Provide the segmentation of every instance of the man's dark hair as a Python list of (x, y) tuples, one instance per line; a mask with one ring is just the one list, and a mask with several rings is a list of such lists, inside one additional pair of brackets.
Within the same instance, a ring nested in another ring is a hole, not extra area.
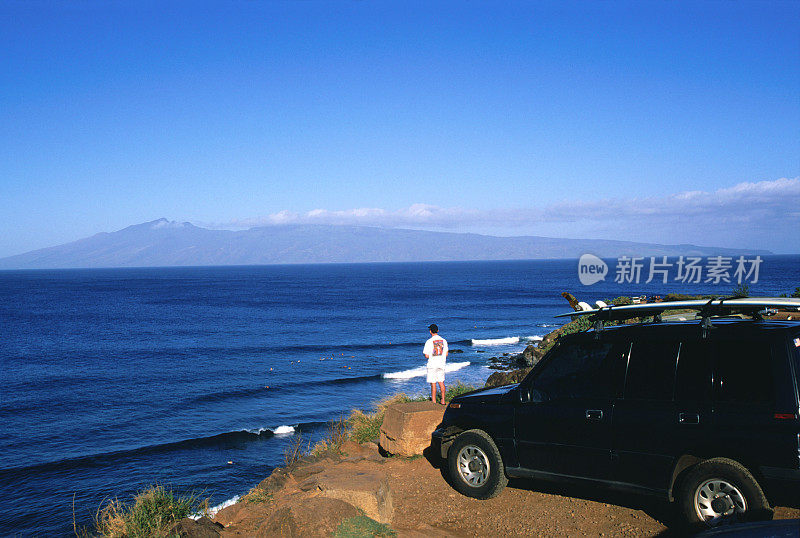
[(436, 324), (432, 324), (427, 328), (433, 333), (438, 333), (438, 327)]

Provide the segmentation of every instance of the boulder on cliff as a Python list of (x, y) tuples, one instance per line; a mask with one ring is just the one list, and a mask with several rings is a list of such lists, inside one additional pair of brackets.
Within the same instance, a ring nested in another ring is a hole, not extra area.
[(285, 484), (288, 477), (288, 474), (286, 470), (282, 468), (276, 468), (270, 475), (259, 483), (256, 487), (268, 493), (272, 493), (281, 488)]
[(380, 430), (380, 447), (387, 453), (409, 457), (422, 454), (431, 444), (431, 434), (441, 422), (445, 410), (445, 406), (429, 401), (423, 402), (406, 402), (393, 404), (387, 407)]
[(531, 368), (516, 369), (518, 370), (499, 372), (495, 372), (489, 376), (485, 384), (485, 387), (493, 387), (507, 385), (521, 382), (531, 369)]
[(306, 492), (314, 492), (321, 496), (342, 501), (359, 509), (368, 517), (382, 523), (390, 523), (394, 512), (392, 496), (386, 475), (378, 470), (358, 468), (358, 472), (354, 472), (355, 468), (343, 463), (311, 476), (297, 485), (300, 490)]
[(256, 536), (309, 537), (328, 537), (332, 535), (340, 523), (345, 519), (358, 516), (361, 512), (349, 503), (334, 498), (320, 497), (295, 499), (278, 509), (258, 527)]

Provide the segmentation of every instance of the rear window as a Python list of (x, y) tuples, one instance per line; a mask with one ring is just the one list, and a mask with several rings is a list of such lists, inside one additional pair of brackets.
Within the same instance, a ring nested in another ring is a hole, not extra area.
[(672, 400), (677, 356), (679, 347), (678, 343), (674, 341), (664, 341), (653, 340), (633, 342), (627, 370), (624, 398), (629, 399), (662, 400)]
[(791, 339), (790, 346), (793, 351), (794, 361), (794, 374), (796, 383), (795, 387), (797, 392), (800, 392), (800, 332)]
[(716, 370), (719, 378), (717, 400), (723, 402), (756, 403), (772, 402), (773, 398), (773, 371), (770, 344), (765, 341), (743, 341), (723, 341), (718, 343), (716, 359)]
[(711, 400), (712, 384), (712, 362), (713, 352), (712, 347), (707, 340), (686, 341), (681, 344), (676, 374), (675, 397), (676, 402), (702, 402)]

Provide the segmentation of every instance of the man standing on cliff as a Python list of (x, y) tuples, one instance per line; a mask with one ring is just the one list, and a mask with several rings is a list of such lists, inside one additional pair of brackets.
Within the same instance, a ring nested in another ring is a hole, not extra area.
[(427, 360), (427, 380), (430, 384), (431, 388), (431, 401), (436, 402), (436, 385), (438, 384), (441, 394), (440, 404), (445, 405), (445, 391), (444, 378), (446, 358), (448, 354), (448, 345), (446, 340), (438, 335), (438, 326), (432, 323), (428, 328), (431, 336), (426, 342), (424, 346), (423, 353)]

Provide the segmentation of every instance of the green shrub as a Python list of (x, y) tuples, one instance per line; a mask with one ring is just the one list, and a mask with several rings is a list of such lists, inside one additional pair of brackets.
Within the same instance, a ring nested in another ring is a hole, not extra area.
[(792, 292), (791, 297), (794, 298), (800, 298), (800, 287), (796, 287), (794, 291)]
[(360, 538), (383, 537), (391, 537), (396, 536), (396, 532), (386, 525), (378, 522), (364, 515), (360, 515), (343, 520), (334, 532), (332, 536), (335, 538)]
[(666, 302), (693, 300), (712, 299), (716, 297), (716, 295), (691, 295), (676, 293), (669, 293), (663, 297), (663, 301)]
[(454, 385), (452, 385), (446, 389), (445, 396), (445, 401), (448, 402), (454, 398), (461, 395), (472, 391), (477, 389), (471, 385), (467, 385), (459, 381)]
[(380, 427), (383, 421), (384, 415), (383, 411), (370, 414), (365, 413), (360, 410), (354, 410), (348, 419), (350, 427), (350, 438), (357, 443), (364, 443), (375, 440), (379, 437)]
[(613, 299), (609, 301), (606, 301), (607, 304), (611, 304), (617, 306), (628, 305), (632, 304), (632, 300), (630, 297), (626, 296), (620, 296), (618, 297)]
[(403, 402), (424, 400), (423, 397), (415, 398), (411, 398), (404, 393), (400, 393), (380, 401), (375, 405), (375, 411), (372, 413), (366, 413), (357, 409), (352, 411), (347, 420), (349, 426), (350, 438), (358, 443), (363, 443), (375, 440), (379, 437), (379, 432), (384, 416), (386, 408), (393, 404)]
[(730, 294), (734, 297), (749, 297), (749, 286), (745, 283), (741, 283), (734, 288)]
[(133, 538), (157, 536), (165, 536), (170, 527), (177, 521), (195, 513), (206, 513), (208, 509), (208, 499), (202, 500), (195, 494), (176, 496), (172, 491), (159, 484), (141, 491), (134, 496), (132, 504), (125, 505), (115, 498), (99, 509), (95, 517), (95, 526), (98, 533), (108, 537), (128, 537)]
[(273, 501), (273, 493), (267, 492), (266, 490), (256, 487), (254, 487), (241, 499), (247, 503), (254, 504), (264, 504)]

